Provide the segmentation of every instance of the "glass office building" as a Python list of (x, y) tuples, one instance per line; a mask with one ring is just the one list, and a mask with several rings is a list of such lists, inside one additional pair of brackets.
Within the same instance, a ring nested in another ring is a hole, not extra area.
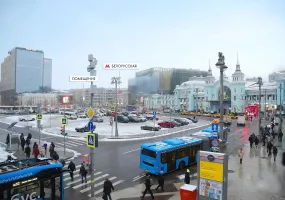
[[(50, 59), (44, 59), (44, 52), (40, 50), (34, 50), (18, 47), (16, 47), (7, 53), (10, 54), (5, 58), (3, 63), (1, 65), (1, 85), (0, 83), (1, 101), (2, 105), (15, 105), (16, 100), (18, 95), (22, 93), (34, 92), (38, 92), (43, 86), (51, 86), (51, 72), (52, 64)], [(44, 63), (45, 60), (48, 63)]]

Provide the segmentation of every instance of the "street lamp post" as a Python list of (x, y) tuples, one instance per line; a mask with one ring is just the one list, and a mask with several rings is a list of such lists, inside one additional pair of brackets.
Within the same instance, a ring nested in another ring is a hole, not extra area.
[(220, 130), (219, 137), (220, 139), (223, 138), (223, 130), (224, 126), (223, 115), (223, 108), (224, 92), (223, 77), (224, 79), (223, 72), (228, 68), (225, 64), (225, 58), (222, 52), (219, 52), (218, 55), (219, 56), (218, 61), (216, 64), (217, 68), (221, 69), (220, 70), (220, 102)]
[(115, 108), (115, 137), (119, 137), (118, 130), (117, 119), (117, 115), (118, 101), (117, 96), (118, 98), (118, 85), (122, 83), (121, 80), (121, 78), (119, 77), (112, 77), (111, 82), (111, 84), (115, 84), (115, 93), (116, 91), (115, 103), (116, 107)]
[(281, 113), (281, 105), (282, 107), (281, 99), (282, 87), (282, 83), (280, 83), (279, 87), (280, 93), (280, 97), (279, 112), (279, 122), (278, 126), (279, 124), (278, 129), (279, 129), (278, 132), (281, 132), (282, 128), (282, 124)]

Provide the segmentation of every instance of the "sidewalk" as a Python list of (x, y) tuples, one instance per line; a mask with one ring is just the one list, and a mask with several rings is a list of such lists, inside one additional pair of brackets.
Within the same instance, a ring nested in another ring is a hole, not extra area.
[[(268, 157), (266, 150), (263, 146), (259, 146), (258, 149), (253, 148), (251, 149), (247, 143), (243, 148), (245, 153), (242, 166), (239, 162), (239, 157), (237, 156), (237, 152), (229, 157), (229, 166), (228, 171), (229, 175), (228, 194), (228, 200), (254, 200), (285, 199), (285, 191), (283, 186), (285, 183), (285, 167), (281, 165), (281, 158), (285, 148), (285, 141), (281, 144), (276, 140), (274, 144), (278, 147), (278, 153), (276, 162), (273, 161), (273, 156)], [(177, 183), (173, 183), (165, 182), (165, 192), (156, 192), (155, 189), (156, 185), (152, 187), (153, 192), (156, 200), (180, 200), (179, 188), (184, 184), (183, 182)], [(112, 195), (113, 200), (139, 200), (145, 185), (141, 184), (133, 187), (113, 192)], [(197, 180), (191, 180), (191, 185), (197, 185)], [(144, 200), (149, 200), (151, 199), (149, 195), (147, 195)], [(101, 197), (96, 197), (96, 199), (101, 199)]]

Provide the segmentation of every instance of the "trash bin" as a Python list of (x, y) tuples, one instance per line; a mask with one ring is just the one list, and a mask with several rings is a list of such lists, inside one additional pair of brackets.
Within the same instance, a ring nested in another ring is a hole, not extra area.
[(183, 200), (196, 200), (197, 198), (197, 186), (186, 184), (184, 184), (184, 185), (180, 187), (180, 199)]

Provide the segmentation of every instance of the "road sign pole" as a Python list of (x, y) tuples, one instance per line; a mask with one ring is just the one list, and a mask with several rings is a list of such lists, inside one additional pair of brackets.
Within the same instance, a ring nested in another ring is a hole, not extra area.
[(65, 141), (66, 143), (65, 138), (65, 126), (63, 126), (63, 130), (62, 133), (63, 131), (64, 141), (64, 157), (65, 159), (66, 151), (66, 146)]
[[(37, 120), (37, 126), (39, 130), (39, 145), (42, 145), (40, 144), (41, 140), (41, 132), (40, 128), (41, 124), (41, 120)], [(37, 110), (37, 117), (40, 113), (41, 109), (41, 105), (39, 103)]]

